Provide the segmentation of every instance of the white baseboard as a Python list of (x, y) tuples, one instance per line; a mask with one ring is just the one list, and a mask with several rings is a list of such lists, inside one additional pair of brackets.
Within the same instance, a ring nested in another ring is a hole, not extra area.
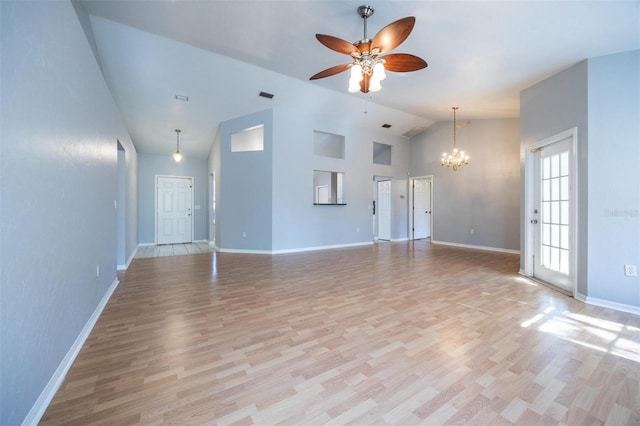
[(404, 242), (409, 241), (409, 238), (400, 238), (396, 239), (392, 239), (391, 242)]
[(132, 253), (129, 257), (125, 265), (117, 265), (117, 270), (127, 270), (130, 264), (135, 257), (137, 253), (140, 246), (138, 244)]
[(204, 239), (200, 239), (202, 240), (194, 240), (193, 243), (208, 243), (208, 240)]
[(218, 252), (229, 253), (252, 254), (272, 254), (272, 251), (268, 250), (255, 250), (235, 249), (229, 249), (221, 248)]
[(640, 307), (636, 306), (619, 303), (597, 298), (589, 297), (582, 294), (576, 292), (575, 298), (587, 304), (603, 307), (640, 316)]
[(139, 242), (138, 247), (147, 246), (154, 246), (157, 244), (153, 243), (140, 243)]
[(354, 243), (335, 245), (318, 246), (288, 249), (272, 250), (254, 250), (236, 249), (218, 248), (217, 250), (221, 252), (232, 253), (255, 254), (282, 254), (303, 252), (310, 251), (322, 250), (331, 249), (352, 247), (370, 245), (374, 242), (361, 242), (359, 243)]
[(66, 375), (86, 340), (103, 310), (119, 283), (117, 278), (111, 285), (99, 303), (65, 356), (36, 401), (23, 421), (22, 425), (37, 425), (42, 417), (51, 401), (61, 385)]
[(520, 250), (516, 250), (501, 248), (473, 245), (464, 244), (448, 242), (438, 241), (432, 239), (431, 243), (435, 244), (451, 246), (456, 247), (467, 248), (479, 250), (499, 252), (503, 253), (516, 254), (520, 254)]
[[(631, 305), (623, 304), (602, 299), (590, 297), (584, 295), (576, 291), (574, 298), (586, 304), (603, 307), (607, 308), (640, 316), (640, 307)], [(535, 281), (538, 281), (533, 277), (527, 275), (523, 269), (520, 269), (518, 273)], [(568, 296), (572, 296), (569, 292), (565, 292), (564, 290), (553, 287), (555, 289), (567, 294)]]
[(344, 244), (334, 245), (319, 246), (299, 248), (289, 249), (275, 250), (270, 253), (274, 254), (281, 254), (302, 252), (311, 251), (331, 249), (343, 248), (373, 245), (373, 241), (367, 241), (369, 242), (364, 242)]

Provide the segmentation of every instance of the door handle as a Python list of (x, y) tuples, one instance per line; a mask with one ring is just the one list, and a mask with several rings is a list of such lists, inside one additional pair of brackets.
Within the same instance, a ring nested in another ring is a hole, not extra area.
[(538, 220), (534, 219), (530, 221), (530, 223), (535, 224), (539, 223), (538, 222)]

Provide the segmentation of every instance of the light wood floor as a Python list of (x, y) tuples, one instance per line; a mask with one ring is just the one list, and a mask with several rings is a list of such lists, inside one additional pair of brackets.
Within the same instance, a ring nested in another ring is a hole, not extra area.
[(190, 254), (208, 253), (214, 251), (214, 247), (207, 242), (195, 242), (191, 243), (174, 244), (158, 245), (154, 245), (140, 246), (134, 258), (144, 258), (183, 255)]
[(43, 424), (289, 424), (434, 425), (449, 424), (605, 424), (618, 425), (639, 424), (640, 319), (632, 315), (587, 305), (517, 275), (519, 256), (432, 245), (423, 241), (271, 256), (215, 253), (133, 260), (129, 270), (121, 274), (121, 282), (43, 418)]

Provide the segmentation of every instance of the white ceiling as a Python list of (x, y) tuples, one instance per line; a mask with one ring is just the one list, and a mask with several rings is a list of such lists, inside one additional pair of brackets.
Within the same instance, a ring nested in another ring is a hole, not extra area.
[[(366, 122), (378, 126), (387, 121), (396, 134), (427, 127), (435, 121), (451, 120), (451, 105), (460, 106), (459, 119), (519, 117), (519, 91), (586, 58), (640, 48), (640, 1), (599, 1), (371, 1), (376, 13), (368, 21), (369, 38), (388, 23), (407, 16), (416, 16), (416, 26), (407, 40), (392, 52), (411, 53), (428, 61), (428, 68), (410, 73), (389, 73), (381, 91), (371, 96), (346, 92), (348, 73), (310, 82), (307, 78), (319, 71), (349, 61), (349, 57), (327, 49), (315, 39), (316, 32), (331, 35), (353, 42), (362, 38), (364, 25), (356, 10), (364, 1), (261, 0), (257, 1), (186, 1), (88, 0), (82, 2), (90, 16), (102, 66), (136, 147), (140, 152), (169, 154), (175, 147), (174, 127), (182, 127), (181, 147), (185, 155), (205, 156), (221, 121), (273, 106), (313, 108), (317, 114), (352, 119), (367, 110)], [(275, 94), (273, 101), (256, 96), (262, 90)], [(174, 99), (175, 93), (191, 96), (188, 104)]]

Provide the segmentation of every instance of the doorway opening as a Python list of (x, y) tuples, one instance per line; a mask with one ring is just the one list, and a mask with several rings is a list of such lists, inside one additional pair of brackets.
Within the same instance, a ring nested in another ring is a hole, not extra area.
[(373, 227), (374, 241), (391, 241), (391, 226), (392, 222), (391, 213), (391, 194), (392, 178), (386, 177), (374, 176), (374, 193), (373, 216)]
[(211, 173), (211, 195), (210, 215), (209, 234), (209, 244), (214, 247), (216, 246), (216, 184), (216, 173), (215, 171)]
[(126, 250), (126, 188), (127, 184), (126, 156), (126, 151), (117, 139), (117, 197), (115, 203), (117, 222), (117, 229), (116, 233), (117, 237), (116, 261), (117, 269), (122, 270), (126, 269), (127, 265)]
[(577, 128), (573, 128), (541, 141), (529, 147), (526, 153), (525, 162), (525, 274), (549, 284), (575, 297), (577, 277), (576, 249), (577, 245), (576, 231), (577, 227), (577, 180), (575, 152), (577, 143)]
[(433, 176), (416, 177), (409, 180), (409, 231), (410, 239), (414, 240), (431, 238), (432, 234), (432, 229), (433, 179)]

